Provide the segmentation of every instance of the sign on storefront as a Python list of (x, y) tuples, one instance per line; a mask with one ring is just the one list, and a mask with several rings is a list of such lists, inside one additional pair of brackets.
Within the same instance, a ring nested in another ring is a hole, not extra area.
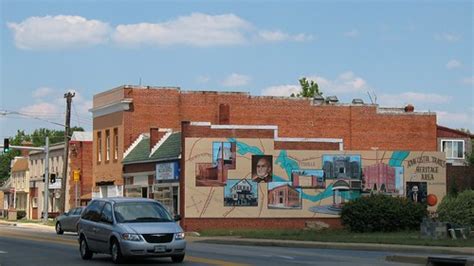
[(179, 174), (178, 167), (178, 163), (176, 162), (172, 162), (170, 163), (164, 163), (156, 164), (156, 179), (159, 180), (171, 180), (178, 179)]

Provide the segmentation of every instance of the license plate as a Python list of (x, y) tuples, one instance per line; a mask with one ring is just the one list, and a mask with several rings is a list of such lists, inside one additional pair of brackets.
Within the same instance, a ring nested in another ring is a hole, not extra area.
[(154, 249), (155, 252), (165, 252), (166, 250), (166, 246), (155, 246)]

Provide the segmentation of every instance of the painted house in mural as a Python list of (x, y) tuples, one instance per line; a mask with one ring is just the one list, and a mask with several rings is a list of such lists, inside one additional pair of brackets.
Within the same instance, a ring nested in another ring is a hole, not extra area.
[(257, 202), (258, 198), (256, 189), (257, 185), (256, 183), (246, 179), (239, 180), (229, 180), (224, 199), (224, 206), (257, 206)]
[(268, 208), (281, 208), (285, 209), (290, 208), (301, 208), (301, 195), (299, 191), (286, 182), (273, 182), (269, 184), (268, 197)]
[(307, 169), (305, 170), (292, 170), (291, 176), (292, 186), (295, 187), (318, 188), (322, 189), (326, 188), (326, 182), (324, 172), (321, 170)]
[(363, 169), (363, 173), (365, 180), (365, 185), (368, 190), (373, 191), (377, 191), (391, 193), (399, 192), (396, 189), (396, 183), (395, 168), (392, 167), (384, 163), (376, 163), (376, 164), (364, 167)]
[[(181, 190), (180, 213), (183, 217), (182, 224), (186, 230), (199, 230), (207, 228), (234, 228), (238, 227), (269, 228), (303, 228), (308, 221), (320, 221), (335, 227), (341, 226), (339, 217), (341, 209), (347, 202), (371, 193), (363, 188), (364, 181), (368, 185), (377, 184), (378, 190), (400, 196), (400, 183), (406, 193), (405, 196), (416, 202), (427, 202), (426, 197), (436, 197), (438, 201), (428, 206), (433, 211), (446, 192), (446, 169), (444, 153), (433, 151), (379, 151), (385, 155), (380, 158), (375, 150), (343, 150), (341, 144), (344, 139), (306, 138), (279, 138), (277, 126), (233, 125), (213, 125), (209, 123), (182, 122), (182, 149), (180, 186)], [(235, 147), (235, 155), (232, 164), (232, 169), (227, 169), (225, 186), (216, 186), (210, 182), (207, 186), (198, 185), (196, 181), (199, 173), (195, 170), (202, 164), (212, 164), (218, 156), (214, 156), (215, 143), (226, 143), (219, 146)], [(252, 182), (255, 156), (272, 156), (272, 182)]]

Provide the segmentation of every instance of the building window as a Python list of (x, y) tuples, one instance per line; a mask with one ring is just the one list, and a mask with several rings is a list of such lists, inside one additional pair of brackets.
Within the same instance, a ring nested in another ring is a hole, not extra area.
[(114, 160), (117, 160), (118, 158), (118, 130), (116, 127), (114, 130), (114, 152), (113, 156)]
[(34, 197), (32, 200), (32, 208), (37, 208), (38, 207), (37, 202), (37, 197)]
[(464, 152), (465, 148), (464, 144), (464, 140), (443, 140), (441, 141), (442, 151), (446, 153), (446, 158), (449, 159), (464, 159)]
[(101, 132), (97, 132), (97, 161), (100, 162), (102, 161), (102, 141)]
[(110, 131), (108, 130), (106, 130), (106, 155), (105, 160), (108, 161), (110, 160)]

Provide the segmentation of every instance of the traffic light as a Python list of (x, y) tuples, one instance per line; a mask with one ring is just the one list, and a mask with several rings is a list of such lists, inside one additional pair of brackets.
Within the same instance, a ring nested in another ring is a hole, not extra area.
[(54, 173), (50, 174), (50, 183), (55, 183), (56, 181), (56, 174), (52, 174)]
[(8, 153), (10, 151), (9, 142), (9, 138), (4, 138), (4, 142), (3, 149), (4, 153)]

